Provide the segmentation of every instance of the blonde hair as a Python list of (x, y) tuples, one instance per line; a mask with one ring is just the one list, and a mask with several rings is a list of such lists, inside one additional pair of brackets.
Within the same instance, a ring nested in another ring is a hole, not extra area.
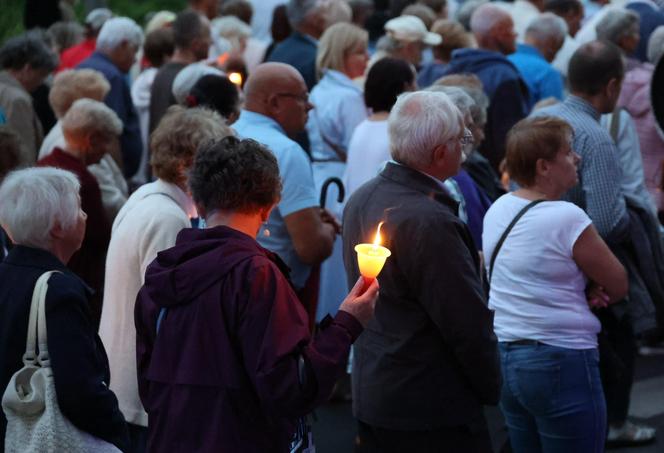
[(322, 77), (324, 70), (331, 69), (339, 71), (343, 71), (345, 66), (344, 61), (348, 53), (358, 46), (367, 46), (368, 40), (368, 32), (365, 30), (355, 25), (347, 23), (337, 23), (328, 28), (323, 34), (319, 42), (316, 60), (316, 67), (318, 78)]
[(49, 95), (49, 102), (54, 111), (56, 117), (61, 118), (65, 115), (75, 101), (82, 98), (88, 98), (99, 101), (102, 101), (110, 90), (110, 85), (102, 73), (93, 69), (76, 69), (62, 71), (55, 76)]
[(103, 103), (92, 99), (84, 98), (75, 101), (61, 120), (61, 127), (67, 144), (74, 146), (79, 146), (83, 140), (93, 132), (109, 133), (117, 136), (121, 134), (123, 129), (123, 124), (114, 111)]

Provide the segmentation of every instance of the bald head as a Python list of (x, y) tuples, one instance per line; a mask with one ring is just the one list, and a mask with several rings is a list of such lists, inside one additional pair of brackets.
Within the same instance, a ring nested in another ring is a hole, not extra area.
[(513, 21), (509, 13), (500, 7), (490, 3), (485, 3), (477, 8), (472, 15), (470, 23), (470, 28), (480, 48), (507, 54), (513, 53), (515, 49), (515, 42), (516, 36)]
[(247, 80), (244, 90), (245, 96), (245, 109), (254, 112), (270, 117), (280, 124), (287, 134), (291, 135), (302, 131), (306, 122), (308, 110), (313, 107), (307, 102), (308, 92), (304, 80), (298, 71), (292, 66), (282, 63), (271, 62), (261, 64), (256, 67)]

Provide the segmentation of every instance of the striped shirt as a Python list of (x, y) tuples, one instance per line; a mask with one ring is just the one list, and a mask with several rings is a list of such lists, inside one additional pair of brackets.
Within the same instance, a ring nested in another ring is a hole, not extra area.
[(564, 195), (564, 199), (577, 205), (586, 212), (602, 237), (608, 242), (619, 241), (626, 233), (629, 222), (625, 202), (620, 183), (622, 175), (616, 147), (608, 131), (600, 125), (600, 114), (591, 104), (579, 97), (570, 94), (564, 102), (536, 111), (533, 116), (553, 116), (566, 120), (574, 130), (573, 150), (581, 156), (581, 161), (578, 166), (579, 183)]

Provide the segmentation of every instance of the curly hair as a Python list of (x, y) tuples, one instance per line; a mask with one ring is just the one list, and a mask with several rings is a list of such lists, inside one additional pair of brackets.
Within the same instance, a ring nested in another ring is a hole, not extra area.
[(282, 185), (277, 160), (267, 148), (252, 139), (241, 140), (233, 136), (229, 136), (202, 147), (198, 152), (189, 176), (189, 185), (194, 201), (209, 213), (218, 210), (229, 210), (247, 214), (252, 214), (263, 208), (270, 207), (279, 201)]
[(171, 106), (151, 136), (150, 147), (151, 152), (150, 163), (155, 176), (165, 181), (178, 185), (186, 184), (186, 171), (192, 166), (196, 152), (201, 145), (229, 135), (233, 135), (233, 131), (226, 125), (224, 119), (217, 113), (205, 108), (195, 108), (187, 109), (181, 106)]

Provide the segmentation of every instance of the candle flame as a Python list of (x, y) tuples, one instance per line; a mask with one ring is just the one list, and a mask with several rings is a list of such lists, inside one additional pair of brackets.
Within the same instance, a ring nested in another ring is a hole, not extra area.
[(239, 86), (242, 84), (242, 76), (240, 73), (236, 72), (231, 72), (233, 73), (228, 74), (228, 77), (231, 82)]
[(380, 245), (382, 241), (380, 233), (381, 228), (384, 222), (380, 222), (377, 228), (376, 234), (373, 243), (375, 246)]

